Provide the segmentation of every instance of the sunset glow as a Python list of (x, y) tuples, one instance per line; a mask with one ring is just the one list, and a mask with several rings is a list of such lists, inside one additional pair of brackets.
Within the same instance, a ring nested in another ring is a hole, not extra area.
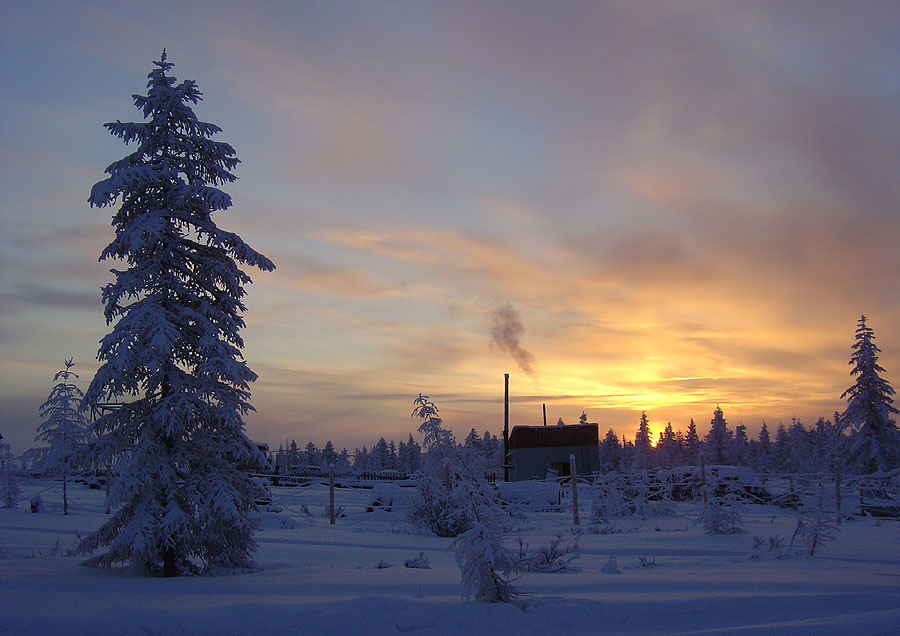
[(897, 3), (659, 2), (527, 3), (272, 3), (160, 3), (176, 20), (159, 22), (157, 5), (105, 2), (51, 3), (40, 1), (7, 5), (2, 23), (2, 82), (3, 143), (0, 152), (0, 410), (3, 432), (18, 453), (33, 445), (37, 411), (62, 360), (73, 355), (84, 387), (96, 368), (97, 343), (106, 332), (98, 290), (112, 276), (97, 256), (111, 239), (110, 211), (87, 208), (87, 195), (105, 167), (128, 151), (100, 125), (140, 117), (129, 101), (164, 46), (179, 79), (195, 79), (204, 95), (196, 114), (220, 126), (242, 162), (230, 192), (235, 206), (216, 221), (276, 262), (275, 273), (255, 273), (247, 298), (244, 358), (257, 373), (247, 434), (276, 446), (288, 439), (353, 448), (413, 433), (412, 400), (420, 391), (432, 397), (455, 435), (502, 428), (503, 373), (511, 373), (511, 424), (541, 424), (543, 403), (550, 424), (588, 419), (631, 440), (646, 410), (655, 442), (667, 422), (683, 432), (692, 417), (703, 436), (718, 403), (731, 427), (743, 422), (751, 435), (797, 416), (808, 425), (843, 408), (853, 330), (863, 311), (876, 332), (887, 379), (900, 383), (900, 227), (897, 52), (900, 12)]

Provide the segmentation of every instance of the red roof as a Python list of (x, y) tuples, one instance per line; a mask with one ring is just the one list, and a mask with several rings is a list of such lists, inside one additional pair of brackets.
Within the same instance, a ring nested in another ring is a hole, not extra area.
[(509, 449), (582, 446), (597, 446), (599, 441), (598, 424), (593, 424), (557, 426), (515, 426), (510, 433), (509, 442)]

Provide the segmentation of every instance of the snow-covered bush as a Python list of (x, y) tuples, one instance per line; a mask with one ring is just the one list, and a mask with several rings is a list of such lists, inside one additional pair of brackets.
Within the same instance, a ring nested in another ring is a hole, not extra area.
[(442, 480), (438, 480), (429, 475), (423, 475), (419, 477), (417, 491), (410, 502), (407, 515), (410, 522), (415, 526), (425, 529), (439, 537), (456, 537), (470, 528), (471, 524), (468, 516), (452, 490), (448, 490)]
[(606, 564), (601, 568), (601, 572), (605, 574), (617, 574), (622, 573), (618, 567), (616, 557), (610, 556)]
[(404, 562), (404, 567), (412, 569), (431, 569), (430, 560), (428, 556), (424, 554), (424, 552), (420, 551), (418, 556), (407, 559)]
[(562, 490), (561, 484), (555, 480), (544, 481), (532, 480), (513, 482), (499, 482), (495, 484), (500, 499), (507, 508), (515, 507), (517, 511), (558, 511), (560, 507), (560, 502)]
[(797, 515), (795, 531), (792, 536), (790, 545), (793, 549), (795, 542), (802, 544), (808, 554), (812, 556), (826, 544), (836, 539), (836, 533), (840, 531), (835, 522), (821, 510), (809, 510)]
[(695, 523), (702, 526), (707, 534), (739, 534), (745, 532), (742, 527), (742, 518), (740, 512), (739, 505), (733, 502), (726, 502), (717, 498), (711, 497), (703, 507)]
[(580, 571), (577, 566), (571, 564), (581, 556), (578, 542), (581, 536), (579, 532), (574, 535), (574, 541), (570, 544), (566, 543), (563, 534), (557, 534), (549, 545), (540, 547), (536, 552), (528, 554), (527, 550), (528, 546), (519, 539), (519, 558), (524, 570), (535, 572), (547, 572)]
[(614, 518), (646, 514), (648, 510), (648, 503), (647, 499), (648, 489), (641, 478), (634, 478), (630, 475), (618, 475), (597, 484), (591, 504), (592, 520), (596, 523), (602, 523)]
[(408, 491), (411, 489), (402, 489), (399, 485), (388, 483), (379, 483), (372, 488), (366, 508), (366, 512), (372, 512), (376, 509), (381, 509), (387, 512), (402, 510), (407, 506), (409, 496)]
[(46, 511), (46, 507), (40, 494), (35, 494), (30, 498), (29, 503), (29, 509), (31, 513), (40, 513)]

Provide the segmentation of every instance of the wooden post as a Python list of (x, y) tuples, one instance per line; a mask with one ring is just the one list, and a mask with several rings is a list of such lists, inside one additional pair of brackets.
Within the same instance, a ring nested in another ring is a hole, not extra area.
[(334, 490), (334, 470), (330, 468), (329, 473), (329, 523), (333, 525), (335, 522)]
[(835, 472), (835, 487), (836, 509), (837, 523), (841, 525), (841, 492), (840, 473), (840, 469), (836, 467)]
[(705, 466), (705, 462), (704, 458), (702, 454), (700, 454), (701, 481), (701, 487), (704, 506), (708, 503), (707, 498), (708, 500), (706, 477)]
[(577, 477), (575, 455), (570, 453), (569, 464), (570, 462), (570, 476), (572, 491), (573, 521), (573, 525), (580, 525), (578, 506), (577, 489)]
[(543, 426), (547, 426), (546, 403), (542, 404), (543, 418)]
[(109, 515), (111, 513), (110, 506), (110, 501), (109, 497), (110, 491), (110, 484), (112, 476), (111, 463), (108, 463), (106, 468), (105, 493), (105, 514)]

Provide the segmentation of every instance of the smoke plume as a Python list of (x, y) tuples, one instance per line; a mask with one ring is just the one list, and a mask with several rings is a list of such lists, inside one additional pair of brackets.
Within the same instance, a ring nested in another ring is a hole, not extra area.
[(525, 331), (518, 312), (511, 304), (495, 308), (491, 315), (491, 343), (510, 355), (515, 360), (522, 372), (532, 377), (535, 373), (534, 365), (535, 361), (533, 355), (521, 345), (520, 340)]

